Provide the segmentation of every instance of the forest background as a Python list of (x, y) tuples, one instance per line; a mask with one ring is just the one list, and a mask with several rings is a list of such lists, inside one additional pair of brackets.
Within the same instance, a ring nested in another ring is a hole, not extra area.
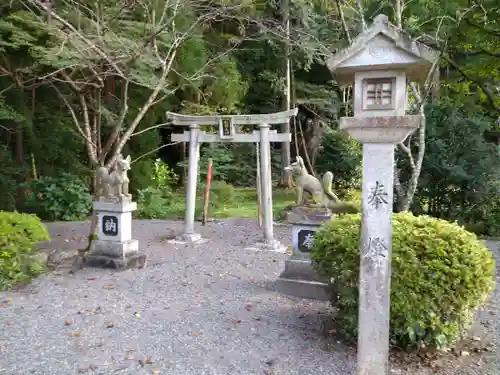
[[(170, 135), (185, 129), (173, 129), (166, 121), (166, 111), (188, 114), (260, 114), (298, 107), (299, 115), (278, 130), (292, 132), (291, 146), (273, 145), (273, 172), (277, 210), (293, 200), (289, 177), (281, 171), (297, 154), (304, 158), (310, 172), (320, 176), (329, 169), (334, 173), (334, 188), (344, 199), (359, 199), (361, 147), (338, 129), (338, 117), (352, 115), (352, 88), (338, 86), (325, 64), (329, 55), (346, 46), (380, 13), (386, 13), (394, 24), (406, 30), (412, 37), (440, 51), (441, 61), (424, 87), (410, 86), (411, 112), (425, 114), (420, 130), (397, 147), (397, 167), (395, 171), (395, 210), (422, 213), (460, 223), (480, 235), (500, 235), (500, 199), (498, 195), (500, 119), (500, 7), (496, 0), (473, 1), (457, 0), (376, 1), (372, 0), (147, 0), (19, 0), (2, 2), (0, 24), (0, 209), (37, 213), (44, 220), (80, 220), (90, 215), (93, 172), (98, 165), (112, 166), (118, 154), (132, 155), (131, 187), (139, 202), (138, 217), (163, 218), (183, 214), (183, 189), (187, 155), (186, 144), (170, 142)], [(255, 177), (256, 173), (255, 144), (211, 144), (202, 146), (200, 182), (203, 187), (208, 157), (214, 161), (213, 215), (256, 215)]]

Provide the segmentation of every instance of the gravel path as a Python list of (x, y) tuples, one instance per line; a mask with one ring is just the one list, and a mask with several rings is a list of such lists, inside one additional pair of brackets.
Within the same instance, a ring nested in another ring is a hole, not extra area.
[[(324, 337), (323, 324), (330, 307), (324, 303), (283, 296), (274, 290), (274, 281), (282, 270), (286, 254), (243, 250), (256, 241), (256, 225), (252, 221), (232, 219), (199, 228), (202, 235), (211, 241), (193, 246), (169, 243), (167, 235), (181, 231), (181, 223), (168, 221), (134, 221), (134, 236), (148, 255), (148, 266), (142, 270), (131, 270), (118, 273), (109, 270), (85, 269), (72, 276), (65, 271), (55, 272), (38, 279), (31, 285), (17, 292), (0, 293), (0, 375), (44, 374), (51, 375), (93, 374), (252, 375), (256, 374), (293, 375), (355, 375), (355, 355), (334, 339)], [(47, 225), (54, 237), (53, 246), (73, 248), (83, 247), (80, 238), (88, 229), (88, 223), (55, 223)], [(473, 372), (408, 372), (413, 375), (436, 374), (464, 375), (468, 374), (491, 375), (500, 373), (500, 362), (490, 362), (487, 366), (474, 366)], [(275, 227), (276, 236), (285, 244), (290, 244), (290, 227)], [(500, 334), (500, 323), (497, 319), (487, 328)], [(493, 302), (500, 301), (497, 293)]]

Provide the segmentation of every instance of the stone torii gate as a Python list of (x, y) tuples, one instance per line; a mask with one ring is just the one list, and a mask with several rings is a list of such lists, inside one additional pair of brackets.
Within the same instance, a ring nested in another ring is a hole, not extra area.
[[(284, 247), (273, 237), (272, 183), (270, 142), (291, 142), (291, 133), (279, 133), (275, 130), (270, 130), (270, 125), (282, 124), (288, 122), (290, 118), (297, 115), (298, 108), (292, 110), (268, 114), (248, 115), (231, 115), (193, 116), (167, 112), (167, 118), (175, 126), (189, 126), (190, 130), (180, 134), (172, 134), (172, 141), (189, 142), (188, 177), (186, 195), (186, 207), (184, 232), (182, 236), (184, 240), (193, 241), (198, 241), (201, 237), (194, 229), (196, 191), (197, 187), (199, 155), (200, 144), (204, 142), (259, 143), (260, 151), (262, 217), (263, 217), (263, 242), (258, 244), (259, 247), (278, 251)], [(251, 133), (244, 133), (240, 131), (241, 126), (258, 125), (259, 130)], [(199, 129), (204, 126), (218, 126), (218, 133), (208, 133)]]

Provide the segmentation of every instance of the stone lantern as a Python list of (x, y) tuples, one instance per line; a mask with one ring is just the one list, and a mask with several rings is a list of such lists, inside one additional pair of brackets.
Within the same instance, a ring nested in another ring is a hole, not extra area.
[(419, 127), (421, 115), (406, 115), (408, 99), (408, 82), (424, 83), (437, 63), (438, 53), (424, 45), (416, 42), (402, 30), (389, 23), (387, 15), (378, 15), (371, 26), (354, 40), (351, 46), (331, 57), (326, 64), (335, 75), (339, 84), (354, 84), (353, 104), (354, 116), (340, 118), (340, 127), (356, 140), (363, 144), (363, 183), (362, 190), (363, 211), (360, 244), (359, 322), (358, 339), (358, 375), (388, 375), (390, 288), (392, 234), (394, 147)]

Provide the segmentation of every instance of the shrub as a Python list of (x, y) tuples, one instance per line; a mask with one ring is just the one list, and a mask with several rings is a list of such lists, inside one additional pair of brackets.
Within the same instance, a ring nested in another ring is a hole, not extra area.
[(40, 241), (47, 240), (50, 238), (45, 226), (41, 223), (39, 218), (34, 215), (0, 211), (0, 289), (5, 289), (18, 282), (25, 282), (37, 275), (43, 270), (43, 265), (36, 262), (32, 256), (33, 246)]
[(136, 213), (137, 217), (147, 219), (163, 219), (169, 216), (172, 203), (175, 198), (173, 190), (173, 185), (177, 182), (178, 177), (170, 167), (160, 159), (157, 159), (154, 163), (154, 173), (152, 179), (155, 185), (137, 191), (137, 195), (138, 209)]
[(88, 188), (82, 180), (72, 174), (64, 173), (58, 178), (43, 176), (38, 179), (32, 181), (27, 187), (32, 192), (26, 196), (25, 205), (25, 211), (37, 214), (42, 220), (53, 221), (73, 221), (85, 219), (89, 214), (92, 208), (92, 198)]
[(337, 130), (329, 130), (323, 136), (315, 164), (315, 168), (322, 176), (326, 171), (330, 171), (334, 174), (333, 187), (339, 193), (343, 190), (351, 189), (360, 185), (361, 173), (362, 149), (360, 144), (344, 132)]
[(213, 181), (211, 185), (211, 198), (213, 198), (213, 203), (217, 206), (223, 206), (233, 201), (235, 196), (235, 190), (234, 186), (223, 181)]
[[(444, 348), (452, 346), (470, 327), (474, 311), (482, 305), (494, 287), (494, 262), (491, 252), (477, 240), (476, 236), (457, 225), (446, 221), (425, 216), (416, 217), (409, 213), (393, 214), (393, 240), (390, 326), (391, 330), (391, 342), (399, 347), (406, 348), (428, 345)], [(319, 273), (331, 280), (330, 286), (331, 300), (340, 311), (336, 319), (338, 332), (347, 339), (354, 339), (357, 334), (359, 258), (358, 241), (360, 230), (360, 215), (345, 215), (325, 224), (315, 237), (312, 259)]]
[(168, 216), (169, 211), (170, 201), (166, 196), (165, 198), (165, 193), (158, 188), (154, 187), (147, 187), (149, 188), (138, 190), (137, 208), (138, 206), (136, 214), (138, 218), (147, 219), (163, 219)]
[(165, 197), (172, 197), (172, 186), (177, 183), (178, 177), (176, 173), (164, 162), (160, 159), (156, 159), (154, 163), (154, 173), (152, 178), (155, 183), (155, 186), (162, 191)]

